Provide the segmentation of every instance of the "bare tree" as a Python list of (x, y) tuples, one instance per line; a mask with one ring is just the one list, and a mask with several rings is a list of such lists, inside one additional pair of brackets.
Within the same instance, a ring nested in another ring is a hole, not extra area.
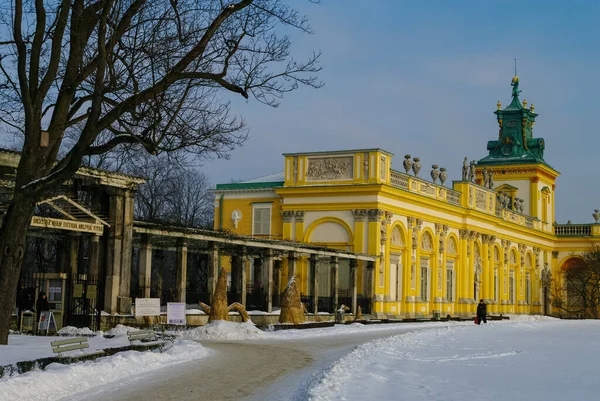
[(202, 228), (211, 228), (213, 215), (213, 195), (209, 192), (210, 184), (206, 176), (191, 165), (176, 157), (165, 156), (147, 157), (140, 163), (134, 163), (126, 166), (126, 171), (138, 175), (143, 175), (148, 179), (147, 183), (140, 187), (136, 196), (135, 207), (136, 218), (146, 221), (155, 222), (161, 222), (180, 226)]
[[(217, 0), (15, 0), (3, 8), (4, 27), (0, 31), (0, 121), (23, 136), (22, 152), (17, 171), (13, 201), (6, 213), (0, 233), (0, 344), (7, 344), (8, 326), (15, 299), (17, 283), (25, 249), (25, 239), (35, 205), (46, 193), (74, 175), (85, 157), (103, 154), (121, 144), (134, 144), (152, 154), (184, 149), (200, 158), (212, 156), (222, 157), (244, 139), (243, 121), (233, 115), (223, 93), (231, 93), (276, 106), (282, 95), (302, 85), (316, 87), (321, 86), (313, 74), (319, 70), (317, 53), (304, 62), (295, 61), (290, 55), (291, 43), (289, 36), (279, 34), (281, 25), (309, 33), (306, 20), (282, 0), (234, 0), (229, 3)], [(76, 141), (59, 155), (65, 136), (68, 130), (76, 130)]]
[(564, 311), (569, 314), (577, 316), (597, 319), (599, 317), (600, 299), (600, 246), (594, 245), (591, 249), (580, 255), (574, 255), (563, 267), (561, 281), (552, 288), (553, 306)]

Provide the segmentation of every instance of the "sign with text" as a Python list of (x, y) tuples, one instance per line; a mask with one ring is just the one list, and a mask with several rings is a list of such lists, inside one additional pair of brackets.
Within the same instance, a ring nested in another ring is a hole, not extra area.
[(135, 298), (135, 316), (160, 316), (160, 298)]
[(186, 303), (167, 303), (167, 320), (168, 324), (177, 325), (186, 325)]

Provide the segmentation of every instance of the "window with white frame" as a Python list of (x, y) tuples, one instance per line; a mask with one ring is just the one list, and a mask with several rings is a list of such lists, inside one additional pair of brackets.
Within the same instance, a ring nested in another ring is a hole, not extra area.
[(454, 261), (447, 261), (446, 270), (446, 299), (449, 301), (454, 301)]
[(252, 231), (252, 235), (270, 235), (271, 222), (271, 218), (272, 204), (253, 204), (253, 216)]
[(421, 283), (420, 290), (421, 300), (425, 301), (429, 300), (429, 268), (428, 263), (429, 265), (429, 260), (424, 257), (421, 261), (421, 272), (420, 285)]

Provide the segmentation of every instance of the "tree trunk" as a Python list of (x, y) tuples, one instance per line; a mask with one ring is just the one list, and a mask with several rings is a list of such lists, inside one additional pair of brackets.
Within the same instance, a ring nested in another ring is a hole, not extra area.
[(24, 255), (26, 251), (26, 236), (34, 210), (37, 199), (32, 195), (25, 196), (16, 191), (13, 200), (10, 205), (4, 218), (2, 226), (0, 230), (0, 288), (4, 290), (0, 292), (0, 321), (8, 323), (0, 325), (0, 344), (5, 345), (8, 343), (9, 324), (13, 310), (16, 304), (16, 294), (19, 277)]

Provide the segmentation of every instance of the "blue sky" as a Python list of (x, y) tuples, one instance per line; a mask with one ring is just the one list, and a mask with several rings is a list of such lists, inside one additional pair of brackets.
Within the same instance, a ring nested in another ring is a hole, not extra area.
[(234, 110), (245, 117), (250, 129), (250, 138), (244, 146), (232, 152), (230, 159), (207, 162), (202, 168), (214, 184), (252, 178), (284, 170), (282, 153), (325, 150), (381, 147), (395, 154), (393, 167), (400, 169), (403, 155), (407, 153), (421, 158), (425, 170), (435, 163), (447, 168), (451, 179), (459, 179), (462, 158), (477, 159), (487, 156), (486, 143), (498, 136), (494, 113), (498, 99), (505, 105), (510, 101), (513, 59), (517, 58), (521, 97), (535, 104), (538, 115), (533, 136), (546, 138), (545, 160), (562, 174), (557, 180), (556, 215), (558, 222), (592, 222), (591, 212), (600, 206), (600, 187), (597, 180), (598, 154), (594, 139), (598, 133), (597, 110), (600, 106), (600, 81), (597, 75), (600, 59), (600, 1), (391, 1), (323, 0), (319, 6), (305, 1), (294, 1), (309, 18), (315, 34), (294, 36), (294, 55), (307, 55), (314, 49), (323, 51), (321, 79), (326, 85), (318, 90), (304, 88), (287, 95), (279, 108), (273, 109), (253, 101), (243, 102), (234, 99)]

